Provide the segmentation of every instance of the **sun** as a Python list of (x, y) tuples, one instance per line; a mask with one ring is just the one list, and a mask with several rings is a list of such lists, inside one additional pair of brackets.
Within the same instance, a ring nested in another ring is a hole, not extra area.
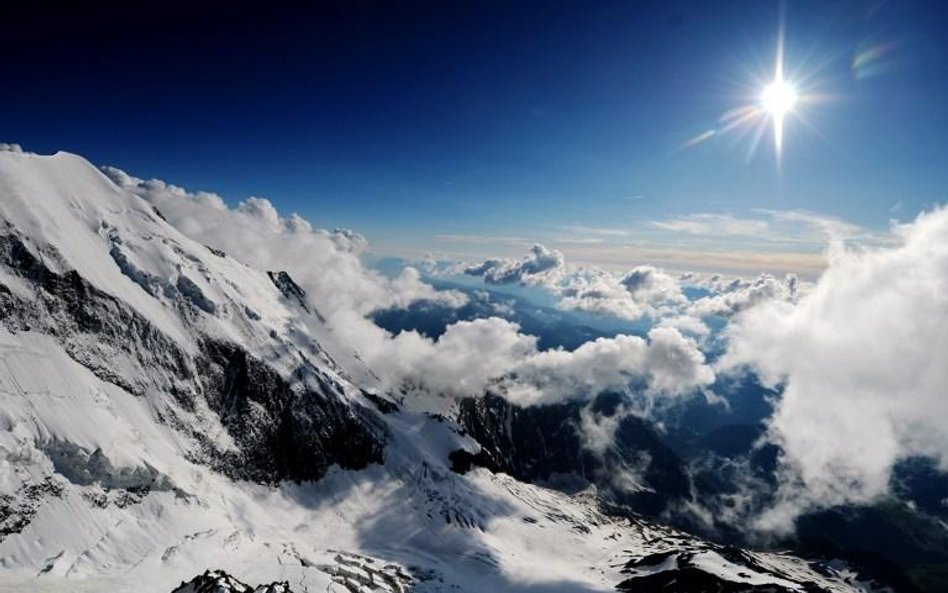
[(793, 84), (784, 80), (776, 80), (764, 88), (760, 96), (761, 105), (765, 111), (775, 118), (782, 118), (788, 113), (792, 111), (798, 100), (798, 94)]
[(801, 69), (801, 64), (788, 70), (785, 58), (785, 39), (782, 14), (777, 30), (776, 47), (772, 70), (761, 73), (740, 86), (740, 95), (745, 103), (725, 111), (718, 119), (716, 125), (682, 143), (681, 148), (689, 148), (733, 132), (747, 132), (746, 136), (749, 140), (746, 161), (750, 160), (770, 128), (778, 172), (780, 175), (784, 140), (785, 125), (788, 120), (805, 125), (811, 131), (816, 130), (806, 116), (812, 104), (825, 100), (828, 95), (814, 94), (818, 81), (813, 80), (817, 71)]
[(778, 62), (777, 75), (773, 81), (763, 89), (760, 99), (761, 107), (771, 118), (773, 122), (774, 147), (779, 161), (782, 150), (784, 121), (787, 114), (791, 113), (798, 99), (798, 94), (793, 84), (782, 78), (782, 64)]

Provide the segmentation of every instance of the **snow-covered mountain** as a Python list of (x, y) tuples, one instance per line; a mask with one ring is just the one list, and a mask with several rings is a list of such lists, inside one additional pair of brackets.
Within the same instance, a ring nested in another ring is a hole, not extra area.
[[(865, 591), (871, 588), (844, 564), (719, 546), (641, 518), (603, 513), (595, 487), (567, 493), (523, 482), (537, 477), (536, 451), (512, 430), (537, 423), (500, 402), (468, 403), (458, 419), (427, 413), (380, 389), (360, 357), (321, 317), (319, 308), (285, 271), (253, 269), (214, 247), (189, 240), (146, 201), (120, 187), (84, 159), (64, 152), (49, 157), (5, 150), (0, 157), (0, 590), (21, 591), (513, 591)], [(676, 481), (673, 472), (654, 478)]]

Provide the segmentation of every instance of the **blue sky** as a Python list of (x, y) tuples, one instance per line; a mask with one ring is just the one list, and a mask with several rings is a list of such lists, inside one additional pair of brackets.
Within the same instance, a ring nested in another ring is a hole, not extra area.
[[(0, 71), (8, 85), (0, 98), (1, 138), (38, 152), (66, 149), (142, 177), (157, 177), (193, 190), (212, 190), (234, 203), (250, 195), (267, 196), (284, 212), (297, 211), (318, 226), (352, 228), (367, 235), (379, 253), (504, 255), (520, 252), (533, 240), (556, 245), (573, 261), (623, 268), (651, 259), (668, 267), (727, 268), (722, 259), (694, 260), (703, 253), (741, 254), (819, 252), (819, 225), (773, 213), (802, 210), (835, 217), (874, 231), (945, 200), (948, 145), (948, 19), (939, 3), (870, 1), (786, 3), (786, 65), (820, 100), (798, 106), (810, 126), (789, 120), (779, 173), (769, 136), (748, 159), (749, 137), (732, 133), (683, 149), (686, 141), (715, 126), (722, 112), (755, 101), (773, 68), (778, 2), (551, 2), (409, 3), (400, 6), (363, 2), (291, 10), (277, 5), (204, 12), (159, 6), (122, 14), (78, 6), (51, 22), (40, 8), (20, 19)], [(814, 263), (781, 257), (751, 265), (781, 270)], [(871, 56), (880, 54), (855, 71), (854, 58)]]

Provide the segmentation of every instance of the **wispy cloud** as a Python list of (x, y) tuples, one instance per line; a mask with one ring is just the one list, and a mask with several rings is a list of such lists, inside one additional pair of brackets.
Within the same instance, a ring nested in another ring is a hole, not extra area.
[(753, 209), (750, 217), (736, 217), (730, 214), (698, 213), (671, 219), (648, 223), (651, 227), (662, 231), (709, 237), (742, 237), (756, 239), (772, 243), (781, 243), (824, 245), (827, 241), (846, 240), (859, 240), (867, 243), (880, 242), (881, 236), (866, 229), (838, 218), (804, 210)]
[(826, 266), (826, 258), (820, 250), (804, 251), (780, 248), (756, 249), (751, 250), (739, 247), (710, 249), (706, 246), (667, 245), (650, 242), (642, 245), (586, 244), (574, 244), (564, 248), (572, 262), (580, 265), (602, 267), (606, 269), (621, 270), (646, 262), (671, 270), (683, 272), (688, 271), (735, 274), (743, 276), (755, 276), (763, 271), (776, 274), (796, 273), (806, 278), (815, 278)]
[(556, 243), (570, 244), (575, 245), (594, 245), (606, 243), (606, 240), (600, 237), (563, 237), (556, 239)]
[(492, 245), (496, 244), (513, 245), (531, 244), (530, 240), (523, 237), (507, 236), (474, 235), (472, 234), (439, 234), (434, 236), (437, 241), (455, 243), (461, 243), (483, 245)]
[(654, 228), (667, 231), (680, 232), (696, 235), (715, 235), (763, 237), (769, 232), (770, 226), (767, 220), (743, 218), (737, 218), (729, 214), (699, 213), (665, 221), (654, 221), (649, 224)]
[(776, 221), (799, 223), (822, 234), (825, 238), (836, 239), (849, 238), (865, 234), (865, 230), (860, 227), (837, 218), (820, 214), (805, 210), (780, 210), (758, 209), (754, 211), (765, 215)]
[(577, 225), (559, 227), (560, 229), (566, 232), (577, 235), (592, 235), (612, 237), (622, 237), (627, 236), (630, 234), (628, 230), (616, 228), (584, 226)]

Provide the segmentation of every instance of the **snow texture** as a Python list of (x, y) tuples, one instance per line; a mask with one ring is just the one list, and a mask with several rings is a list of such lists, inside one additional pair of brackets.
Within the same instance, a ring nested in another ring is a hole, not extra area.
[(397, 398), (350, 376), (368, 377), (357, 353), (347, 351), (287, 276), (254, 269), (182, 235), (145, 200), (121, 188), (79, 156), (62, 153), (42, 157), (5, 148), (0, 161), (0, 591), (220, 592), (343, 591), (608, 591), (660, 573), (672, 578), (685, 569), (746, 588), (768, 585), (775, 590), (849, 592), (867, 589), (846, 569), (818, 565), (785, 555), (727, 550), (649, 521), (614, 518), (599, 511), (594, 489), (567, 495), (478, 468), (460, 476), (449, 468), (449, 453), (459, 449), (477, 451), (479, 446), (452, 421), (396, 404)]

